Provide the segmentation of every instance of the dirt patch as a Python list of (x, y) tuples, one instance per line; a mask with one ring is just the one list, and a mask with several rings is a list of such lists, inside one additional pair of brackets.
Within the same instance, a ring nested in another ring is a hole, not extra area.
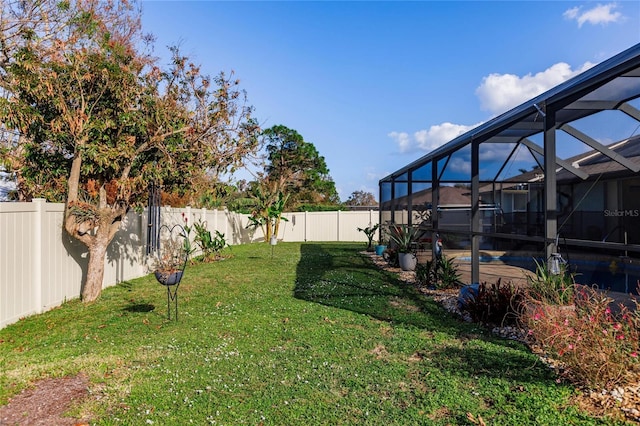
[(8, 404), (0, 408), (0, 425), (7, 426), (27, 425), (32, 426), (67, 426), (88, 425), (87, 419), (76, 419), (62, 415), (73, 406), (86, 398), (89, 393), (88, 386), (90, 381), (83, 375), (78, 375), (73, 377), (53, 378), (39, 381), (31, 388), (26, 389), (19, 394), (10, 399)]

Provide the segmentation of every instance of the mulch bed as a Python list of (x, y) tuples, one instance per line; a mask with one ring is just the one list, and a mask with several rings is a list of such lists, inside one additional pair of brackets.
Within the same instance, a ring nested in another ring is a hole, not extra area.
[(69, 426), (88, 425), (87, 419), (76, 419), (62, 415), (74, 405), (84, 400), (89, 394), (89, 380), (83, 375), (78, 375), (73, 377), (51, 378), (40, 380), (31, 388), (26, 389), (19, 394), (10, 399), (8, 404), (0, 408), (0, 424), (4, 426), (26, 425), (33, 426)]

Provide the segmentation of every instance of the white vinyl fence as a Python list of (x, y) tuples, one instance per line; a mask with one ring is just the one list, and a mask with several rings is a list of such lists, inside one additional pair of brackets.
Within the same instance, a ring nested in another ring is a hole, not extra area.
[[(81, 243), (69, 237), (63, 229), (64, 204), (36, 200), (28, 203), (0, 203), (0, 328), (17, 321), (23, 317), (51, 309), (70, 299), (79, 297), (86, 272), (88, 251)], [(367, 241), (365, 234), (356, 230), (378, 222), (378, 211), (334, 211), (330, 212), (300, 212), (283, 214), (288, 220), (281, 223), (278, 239), (285, 242), (324, 241)], [(147, 238), (147, 215), (130, 212), (110, 245), (105, 261), (103, 288), (131, 279), (146, 275), (148, 271), (145, 250)], [(263, 241), (263, 235), (260, 229), (247, 229), (248, 216), (223, 210), (183, 209), (162, 207), (161, 220), (164, 224), (184, 224), (185, 217), (189, 224), (199, 221), (204, 221), (211, 232), (217, 230), (224, 234), (228, 244), (236, 245)]]

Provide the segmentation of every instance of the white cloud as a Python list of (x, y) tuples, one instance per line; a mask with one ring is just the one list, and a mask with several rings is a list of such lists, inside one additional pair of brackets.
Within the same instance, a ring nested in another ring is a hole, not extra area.
[(376, 181), (380, 179), (382, 175), (377, 173), (371, 172), (367, 172), (365, 178), (368, 181)]
[(405, 132), (392, 132), (388, 134), (397, 144), (401, 153), (405, 153), (417, 149), (429, 152), (441, 146), (473, 128), (478, 126), (480, 123), (473, 125), (460, 125), (447, 122), (441, 124), (432, 126), (427, 130), (420, 130), (416, 132), (411, 136)]
[(588, 23), (594, 25), (600, 24), (601, 25), (607, 25), (607, 24), (620, 21), (623, 17), (622, 13), (613, 10), (618, 7), (618, 3), (600, 4), (586, 11), (582, 11), (581, 7), (576, 7), (566, 10), (563, 15), (565, 19), (577, 21), (579, 29), (583, 24)]
[(421, 130), (414, 133), (414, 137), (418, 144), (419, 148), (428, 152), (429, 152), (441, 146), (473, 128), (478, 126), (480, 123), (473, 125), (463, 125), (446, 122), (438, 125), (433, 125), (427, 130)]
[(447, 167), (451, 169), (452, 171), (465, 174), (470, 176), (471, 170), (471, 162), (458, 157), (453, 157)]
[(564, 12), (563, 15), (565, 18), (566, 19), (572, 20), (577, 18), (580, 7), (576, 6)]
[(499, 161), (503, 160), (510, 154), (513, 149), (515, 144), (511, 143), (483, 143), (480, 147), (479, 157), (480, 161)]
[(570, 65), (562, 62), (553, 65), (545, 70), (534, 75), (530, 73), (522, 77), (512, 74), (501, 74), (495, 73), (483, 78), (481, 85), (475, 90), (481, 104), (481, 109), (488, 111), (494, 115), (502, 113), (540, 94), (578, 74), (592, 67), (593, 63), (587, 62), (577, 70), (572, 70)]
[(411, 150), (411, 141), (408, 133), (404, 132), (399, 132), (393, 131), (387, 135), (394, 140), (398, 146), (400, 152), (405, 153)]
[(533, 164), (535, 160), (527, 148), (520, 144), (513, 154), (511, 153), (515, 146), (515, 143), (485, 143), (480, 146), (479, 158), (481, 162), (503, 162), (511, 155), (510, 161), (519, 163), (524, 162)]
[[(481, 85), (475, 90), (482, 109), (488, 111), (494, 116), (498, 115), (533, 98), (594, 66), (594, 63), (587, 62), (574, 70), (566, 63), (560, 62), (538, 73), (521, 76), (510, 74), (503, 74), (493, 73), (483, 78)], [(466, 125), (444, 122), (416, 132), (411, 135), (406, 132), (391, 131), (388, 135), (397, 144), (400, 154), (418, 150), (430, 152), (447, 143), (464, 133), (482, 124)], [(486, 147), (481, 151), (481, 158), (485, 161), (504, 159), (512, 147), (502, 145), (498, 146)], [(512, 159), (516, 161), (531, 161), (531, 156), (519, 151)], [(460, 170), (468, 165), (458, 164)]]

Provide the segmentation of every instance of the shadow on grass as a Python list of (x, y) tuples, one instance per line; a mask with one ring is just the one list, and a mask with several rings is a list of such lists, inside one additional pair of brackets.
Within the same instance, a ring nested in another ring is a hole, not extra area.
[(136, 304), (132, 304), (122, 309), (127, 312), (138, 313), (145, 313), (153, 311), (155, 309), (155, 305), (151, 304), (143, 303), (140, 303)]
[(547, 382), (553, 380), (553, 373), (540, 362), (534, 361), (527, 351), (512, 344), (510, 349), (508, 342), (495, 340), (490, 344), (482, 340), (477, 340), (465, 343), (458, 347), (446, 345), (430, 353), (433, 366), (443, 371), (449, 371), (459, 376), (471, 377), (480, 376), (512, 381), (517, 383), (528, 382)]
[(467, 377), (479, 375), (517, 381), (536, 382), (548, 382), (553, 375), (521, 345), (515, 342), (501, 339), (479, 330), (477, 325), (465, 323), (444, 311), (442, 307), (411, 285), (399, 280), (396, 274), (378, 269), (351, 244), (302, 244), (301, 249), (301, 258), (297, 268), (297, 279), (294, 294), (296, 298), (363, 314), (390, 323), (417, 327), (425, 330), (449, 334), (451, 338), (430, 346), (424, 356), (442, 371), (450, 372), (454, 376)]
[(294, 297), (312, 302), (365, 314), (380, 320), (406, 324), (427, 329), (434, 329), (455, 334), (460, 332), (457, 321), (447, 314), (436, 304), (413, 287), (398, 279), (397, 275), (379, 269), (357, 251), (354, 245), (324, 243), (326, 244), (302, 244), (300, 261), (297, 266), (296, 286), (294, 292)]

